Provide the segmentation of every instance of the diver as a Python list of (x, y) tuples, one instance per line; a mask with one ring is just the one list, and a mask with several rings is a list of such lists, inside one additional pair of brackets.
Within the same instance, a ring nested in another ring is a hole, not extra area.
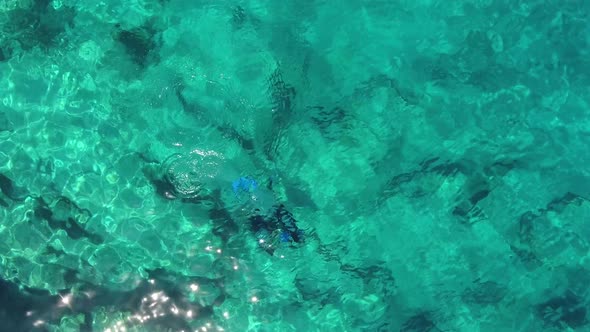
[[(222, 166), (223, 162), (211, 158), (215, 156), (192, 154), (188, 155), (174, 154), (161, 163), (153, 160), (144, 159), (147, 163), (144, 173), (150, 180), (156, 191), (160, 196), (168, 200), (179, 200), (184, 203), (198, 204), (206, 208), (209, 212), (209, 218), (214, 222), (213, 233), (225, 242), (240, 232), (245, 221), (246, 225), (256, 238), (259, 246), (272, 256), (278, 247), (283, 246), (293, 247), (304, 242), (304, 233), (298, 226), (295, 218), (285, 205), (278, 201), (272, 189), (272, 181), (268, 187), (262, 186), (250, 176), (240, 176), (235, 167)], [(211, 169), (203, 168), (207, 165), (214, 165)]]
[(258, 240), (258, 244), (268, 253), (273, 255), (275, 250), (282, 245), (288, 245), (293, 246), (304, 242), (304, 232), (297, 226), (297, 222), (292, 213), (288, 211), (284, 204), (277, 202), (274, 198), (271, 190), (258, 185), (257, 181), (249, 177), (241, 177), (232, 182), (232, 190), (236, 198), (243, 208), (249, 213), (248, 218), (249, 228)]

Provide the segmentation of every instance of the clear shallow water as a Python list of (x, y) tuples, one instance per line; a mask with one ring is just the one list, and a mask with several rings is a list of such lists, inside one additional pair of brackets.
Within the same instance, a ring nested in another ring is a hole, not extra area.
[[(0, 222), (0, 313), (2, 331), (587, 331), (589, 222), (590, 213), (588, 75), (589, 5), (582, 1), (446, 1), (250, 2), (170, 0), (141, 2), (51, 1), (0, 1)], [(239, 178), (255, 180), (256, 185), (233, 185)]]

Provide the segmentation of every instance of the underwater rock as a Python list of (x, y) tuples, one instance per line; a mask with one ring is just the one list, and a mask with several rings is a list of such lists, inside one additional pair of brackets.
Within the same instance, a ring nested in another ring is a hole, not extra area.
[(247, 16), (245, 11), (243, 7), (242, 7), (238, 5), (232, 9), (232, 17), (231, 22), (234, 27), (234, 28), (238, 29), (242, 27), (246, 21), (247, 20)]
[(542, 319), (546, 325), (550, 326), (563, 327), (567, 326), (572, 329), (577, 329), (588, 324), (587, 311), (587, 304), (585, 304), (583, 299), (571, 291), (566, 291), (564, 295), (554, 297), (542, 303), (537, 306), (537, 313)]
[(491, 305), (496, 304), (503, 300), (506, 295), (507, 295), (508, 291), (507, 287), (493, 281), (478, 281), (473, 283), (473, 285), (462, 292), (461, 298), (465, 303), (483, 305)]
[(239, 231), (239, 226), (232, 217), (229, 211), (221, 207), (216, 206), (209, 210), (209, 217), (212, 222), (214, 226), (212, 231), (214, 235), (218, 237), (226, 244), (232, 236), (236, 235)]
[(12, 180), (8, 177), (3, 174), (0, 174), (0, 191), (7, 197), (14, 201), (23, 201), (28, 194), (28, 192), (23, 188), (16, 186)]
[(43, 329), (34, 329), (34, 323), (38, 318), (37, 313), (43, 312), (44, 316), (50, 313), (56, 305), (60, 299), (58, 295), (51, 295), (48, 291), (42, 290), (30, 291), (25, 287), (22, 288), (16, 283), (2, 279), (0, 279), (0, 297), (3, 301), (0, 301), (0, 319), (2, 322), (1, 331), (43, 331)]
[[(12, 131), (13, 129), (13, 125), (8, 118), (5, 112), (0, 112), (0, 132), (7, 131)], [(3, 61), (2, 58), (2, 49), (0, 49), (0, 62)]]
[[(140, 281), (134, 289), (127, 291), (120, 291), (78, 280), (75, 293), (70, 289), (60, 291), (56, 294), (52, 294), (48, 290), (25, 287), (17, 281), (0, 280), (0, 318), (2, 322), (0, 331), (46, 331), (53, 330), (48, 325), (58, 325), (66, 315), (83, 315), (85, 320), (80, 324), (80, 331), (92, 331), (95, 327), (94, 315), (102, 311), (126, 313), (133, 314), (124, 324), (129, 328), (136, 326), (141, 326), (159, 331), (191, 331), (195, 329), (190, 323), (213, 316), (213, 307), (221, 304), (225, 296), (218, 281), (204, 278), (176, 276), (162, 269), (148, 271), (149, 279)], [(209, 301), (210, 305), (201, 305), (198, 295), (194, 300), (190, 293), (194, 291), (194, 285), (207, 285), (211, 289), (216, 289), (219, 294), (216, 299)], [(154, 310), (169, 314), (156, 317), (151, 316)], [(70, 299), (67, 306), (63, 305), (64, 298)], [(138, 321), (138, 317), (145, 318)]]
[(158, 37), (159, 32), (151, 21), (142, 26), (130, 29), (122, 29), (120, 24), (116, 24), (115, 40), (119, 42), (124, 46), (126, 51), (134, 62), (142, 68), (146, 66), (151, 62), (157, 63), (158, 59), (157, 54), (160, 44)]
[(64, 197), (59, 197), (49, 205), (43, 198), (36, 198), (36, 206), (34, 210), (34, 216), (38, 219), (47, 221), (50, 228), (55, 231), (60, 230), (64, 230), (69, 237), (75, 240), (82, 238), (86, 238), (91, 242), (98, 245), (104, 241), (99, 235), (91, 233), (83, 227), (83, 223), (92, 216), (90, 211), (80, 208), (70, 200)]
[[(5, 50), (5, 47), (3, 46), (1, 47), (0, 48), (0, 62), (3, 62), (7, 60), (11, 57), (10, 52), (11, 54), (10, 50)], [(0, 126), (0, 131), (2, 131), (1, 127)]]
[(50, 5), (51, 1), (43, 0), (41, 1), (31, 1), (29, 5), (25, 5), (21, 8), (17, 8), (7, 13), (8, 21), (3, 24), (1, 31), (6, 37), (2, 50), (4, 61), (17, 55), (22, 51), (28, 51), (38, 47), (44, 50), (47, 50), (55, 46), (60, 40), (60, 36), (65, 35), (67, 29), (74, 29), (74, 21), (76, 14), (74, 7), (62, 6), (57, 9)]
[(405, 321), (399, 331), (402, 332), (430, 332), (441, 331), (437, 327), (432, 318), (433, 314), (427, 311), (425, 311), (416, 314)]

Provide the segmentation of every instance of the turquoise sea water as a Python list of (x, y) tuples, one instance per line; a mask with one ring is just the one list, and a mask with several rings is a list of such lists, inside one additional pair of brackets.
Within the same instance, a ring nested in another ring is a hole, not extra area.
[(265, 331), (493, 332), (590, 331), (590, 19), (590, 2), (581, 0), (343, 1), (0, 0), (0, 331)]

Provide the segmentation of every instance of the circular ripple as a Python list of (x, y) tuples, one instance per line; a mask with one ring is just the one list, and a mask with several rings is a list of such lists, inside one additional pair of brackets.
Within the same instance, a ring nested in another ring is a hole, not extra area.
[(216, 155), (208, 154), (202, 154), (193, 152), (187, 155), (175, 154), (167, 158), (163, 165), (164, 169), (164, 177), (166, 181), (172, 185), (177, 196), (183, 198), (193, 198), (206, 196), (213, 190), (210, 187), (213, 179), (218, 175), (221, 163), (221, 158)]

